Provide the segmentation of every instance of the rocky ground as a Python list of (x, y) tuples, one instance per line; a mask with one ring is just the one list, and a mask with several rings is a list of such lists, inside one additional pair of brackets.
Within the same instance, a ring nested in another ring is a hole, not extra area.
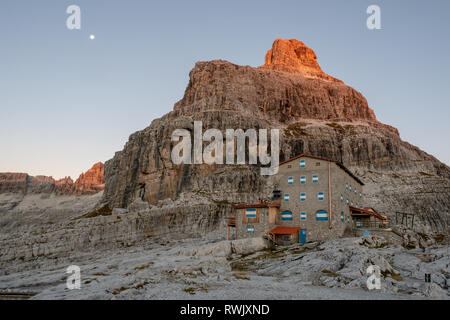
[[(340, 239), (321, 243), (312, 243), (287, 247), (268, 248), (264, 239), (239, 240), (231, 242), (217, 240), (217, 232), (201, 239), (170, 240), (166, 238), (150, 239), (138, 246), (116, 250), (76, 253), (62, 260), (58, 264), (44, 263), (40, 268), (10, 273), (6, 270), (0, 277), (0, 291), (37, 293), (31, 299), (450, 299), (448, 289), (450, 257), (447, 246), (435, 246), (424, 249), (407, 250), (399, 246), (389, 246), (380, 238), (369, 237)], [(74, 264), (81, 267), (81, 290), (68, 290), (66, 286), (66, 267)], [(369, 291), (366, 284), (367, 279), (366, 270), (370, 264), (379, 265), (382, 273), (381, 289)], [(432, 273), (431, 283), (424, 283), (424, 273)]]
[[(144, 202), (135, 201), (128, 209), (116, 209), (106, 212), (98, 210), (103, 194), (82, 196), (27, 195), (19, 202), (10, 194), (0, 194), (0, 202), (9, 208), (11, 203), (15, 204), (14, 209), (0, 210), (0, 298), (9, 297), (11, 293), (33, 293), (32, 299), (449, 299), (450, 258), (448, 245), (445, 239), (427, 237), (417, 232), (395, 228), (397, 235), (395, 245), (378, 236), (345, 238), (321, 243), (272, 248), (261, 238), (224, 241), (226, 231), (223, 222), (226, 211), (202, 198), (184, 195), (176, 201), (165, 201), (159, 206), (150, 206)], [(81, 269), (81, 290), (66, 289), (66, 267), (77, 264)], [(379, 265), (382, 274), (381, 289), (368, 291), (366, 268), (372, 264)], [(424, 273), (431, 273), (431, 283), (424, 283)]]

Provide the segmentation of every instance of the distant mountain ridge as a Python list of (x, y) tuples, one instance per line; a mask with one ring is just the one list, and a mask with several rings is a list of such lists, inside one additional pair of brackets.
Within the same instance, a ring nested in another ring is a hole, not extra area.
[(48, 176), (31, 176), (26, 173), (0, 173), (0, 194), (5, 193), (17, 193), (25, 195), (27, 194), (54, 193), (57, 195), (85, 195), (98, 193), (104, 189), (104, 163), (98, 162), (92, 166), (89, 170), (81, 174), (75, 182), (69, 176), (62, 179), (56, 180)]

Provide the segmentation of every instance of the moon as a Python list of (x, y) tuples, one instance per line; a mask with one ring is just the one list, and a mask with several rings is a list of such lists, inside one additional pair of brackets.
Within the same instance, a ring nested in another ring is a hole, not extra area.
[(94, 40), (95, 39), (95, 35), (92, 34), (89, 36), (90, 40)]

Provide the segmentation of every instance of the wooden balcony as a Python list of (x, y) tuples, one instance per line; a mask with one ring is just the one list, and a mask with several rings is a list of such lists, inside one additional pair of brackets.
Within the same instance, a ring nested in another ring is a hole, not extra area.
[(389, 227), (390, 225), (386, 222), (383, 223), (382, 221), (363, 221), (357, 222), (359, 221), (354, 221), (353, 224), (353, 229), (385, 229)]
[(227, 226), (230, 227), (236, 227), (236, 217), (226, 217)]

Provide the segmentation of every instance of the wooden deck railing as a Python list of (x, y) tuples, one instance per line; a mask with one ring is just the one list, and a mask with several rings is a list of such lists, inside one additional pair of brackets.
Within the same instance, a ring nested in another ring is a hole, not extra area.
[(234, 217), (226, 217), (227, 226), (234, 227), (236, 227), (236, 218)]
[(387, 223), (385, 224), (381, 222), (354, 222), (353, 227), (355, 229), (373, 229), (388, 228), (389, 226), (389, 224)]

